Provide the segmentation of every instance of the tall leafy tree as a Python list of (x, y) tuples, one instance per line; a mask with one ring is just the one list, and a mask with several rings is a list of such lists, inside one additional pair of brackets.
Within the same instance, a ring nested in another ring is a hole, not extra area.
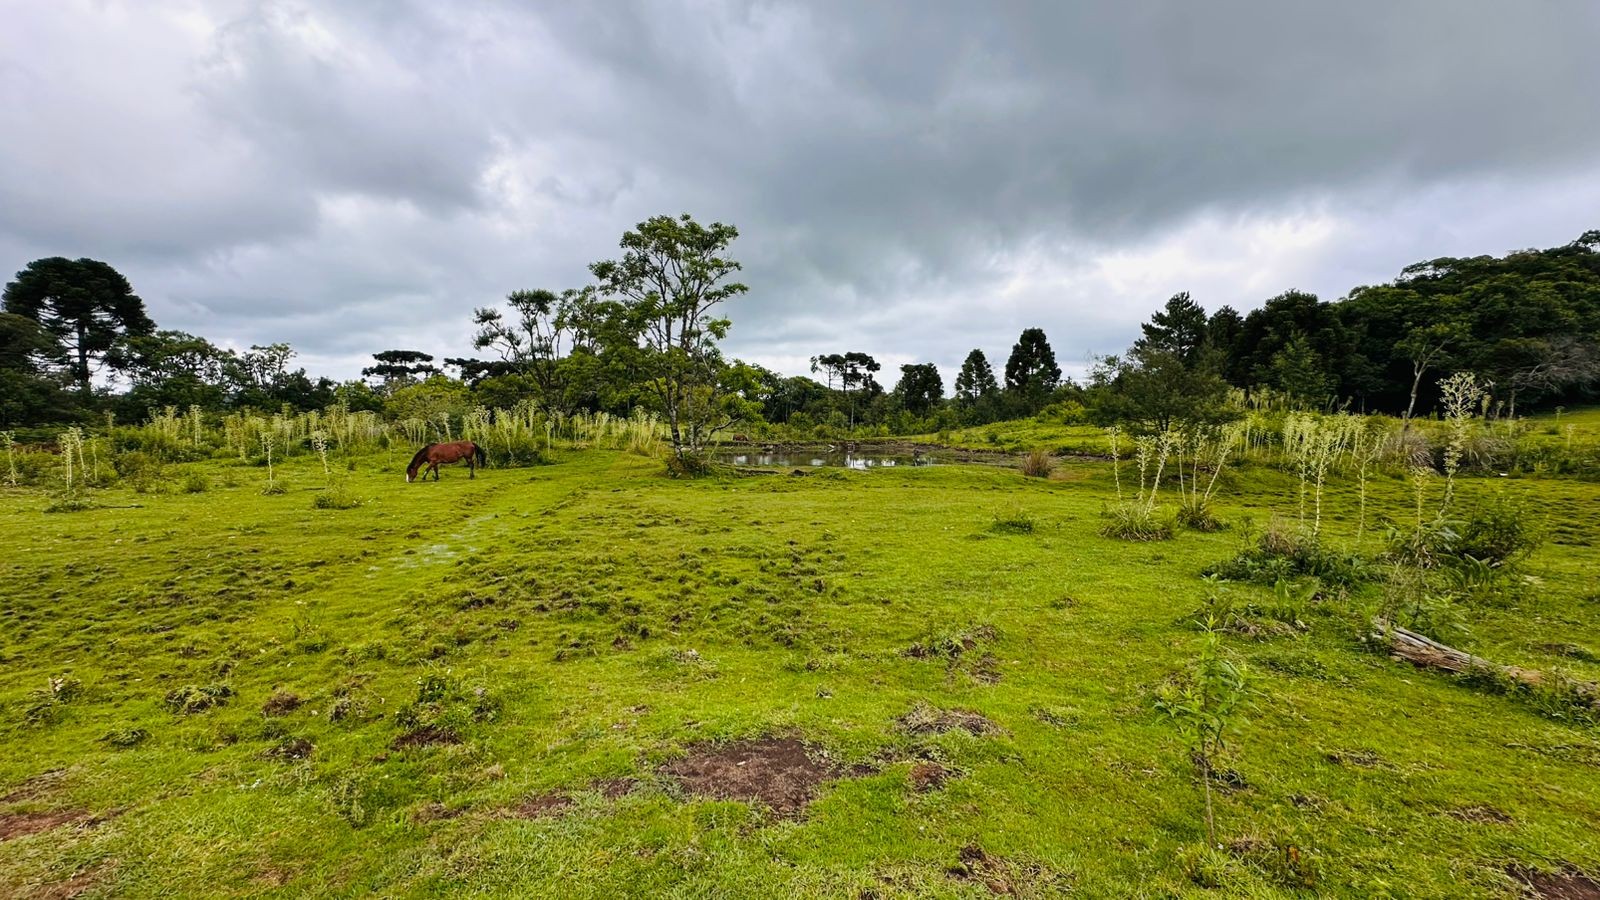
[(1152, 315), (1150, 321), (1141, 325), (1142, 335), (1135, 343), (1135, 349), (1144, 352), (1163, 352), (1175, 355), (1191, 366), (1198, 362), (1207, 334), (1208, 321), (1205, 312), (1190, 296), (1188, 292), (1181, 292), (1171, 297), (1162, 309)]
[(0, 312), (0, 428), (66, 419), (71, 415), (73, 405), (70, 397), (62, 389), (62, 379), (53, 374), (62, 360), (62, 350), (58, 341), (37, 322), (26, 316)]
[(732, 279), (742, 266), (727, 254), (738, 229), (719, 222), (704, 227), (687, 214), (677, 218), (657, 215), (622, 235), (620, 259), (596, 262), (589, 268), (610, 305), (605, 312), (614, 327), (609, 333), (625, 338), (617, 346), (627, 345), (644, 389), (653, 397), (667, 419), (673, 450), (678, 455), (698, 450), (707, 437), (739, 420), (739, 407), (718, 402), (729, 395), (720, 376), (724, 363), (717, 342), (726, 336), (731, 322), (714, 314), (720, 304), (748, 291), (747, 286)]
[(94, 365), (127, 337), (152, 333), (154, 324), (145, 313), (143, 301), (134, 293), (128, 280), (106, 263), (86, 258), (76, 260), (55, 257), (31, 261), (3, 291), (4, 311), (33, 319), (58, 340), (69, 357), (73, 379), (81, 391), (88, 392)]
[(434, 364), (434, 356), (423, 351), (403, 349), (392, 349), (373, 353), (374, 364), (361, 370), (362, 377), (379, 378), (384, 389), (391, 391), (441, 372)]
[(993, 397), (1000, 390), (993, 370), (985, 355), (981, 349), (973, 349), (966, 357), (954, 383), (955, 395), (958, 402), (965, 406), (973, 406), (981, 399)]
[(545, 289), (513, 291), (506, 299), (510, 317), (497, 308), (477, 308), (473, 321), (480, 327), (474, 338), (475, 349), (495, 349), (507, 366), (483, 366), (486, 375), (521, 374), (531, 379), (545, 405), (570, 412), (592, 393), (588, 382), (595, 369), (590, 360), (573, 360), (574, 353), (592, 354), (597, 303), (594, 287), (553, 292)]
[(1059, 385), (1062, 371), (1057, 364), (1055, 355), (1042, 329), (1034, 327), (1023, 330), (1006, 363), (1005, 384), (1007, 392), (1020, 399), (1030, 412), (1042, 405), (1045, 397)]
[(1091, 373), (1088, 397), (1092, 413), (1101, 424), (1122, 423), (1137, 432), (1159, 433), (1178, 426), (1222, 422), (1233, 415), (1227, 404), (1228, 385), (1213, 371), (1188, 365), (1177, 353), (1150, 349), (1133, 351), (1122, 357), (1102, 358)]
[(128, 414), (141, 415), (149, 408), (166, 406), (215, 408), (223, 404), (225, 380), (231, 355), (202, 337), (177, 330), (162, 330), (151, 334), (128, 338), (108, 354), (108, 358), (128, 381), (130, 390), (120, 405)]
[(847, 401), (849, 412), (849, 425), (853, 430), (856, 420), (857, 400), (870, 399), (883, 391), (873, 375), (881, 370), (881, 364), (872, 356), (863, 352), (852, 351), (844, 353), (825, 354), (811, 358), (811, 372), (822, 372), (828, 380), (829, 390), (837, 382)]
[(1323, 405), (1330, 393), (1330, 380), (1322, 361), (1305, 335), (1301, 333), (1295, 333), (1284, 347), (1274, 356), (1270, 365), (1270, 383), (1289, 397), (1298, 405), (1314, 408)]
[(942, 378), (936, 366), (931, 363), (905, 365), (901, 367), (902, 376), (895, 389), (904, 408), (915, 415), (923, 416), (943, 400), (944, 390)]

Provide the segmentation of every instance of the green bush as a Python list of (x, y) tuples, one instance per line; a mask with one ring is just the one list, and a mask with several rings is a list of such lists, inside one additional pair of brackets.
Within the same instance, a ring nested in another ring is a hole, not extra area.
[(664, 461), (668, 475), (674, 478), (695, 478), (704, 477), (713, 473), (715, 469), (714, 465), (708, 457), (691, 454), (668, 454)]
[(1099, 532), (1104, 536), (1125, 540), (1145, 542), (1171, 539), (1174, 533), (1173, 522), (1157, 518), (1153, 506), (1135, 502), (1124, 502), (1108, 508), (1102, 514), (1107, 520)]
[(1215, 516), (1207, 499), (1202, 496), (1186, 495), (1180, 505), (1176, 515), (1176, 522), (1192, 530), (1204, 532), (1213, 532), (1225, 529), (1227, 525)]
[(1048, 451), (1040, 450), (1033, 450), (1025, 456), (1021, 467), (1022, 474), (1027, 477), (1040, 478), (1048, 478), (1055, 468), (1055, 461)]
[(1371, 579), (1370, 567), (1361, 557), (1329, 548), (1313, 537), (1274, 523), (1255, 542), (1248, 542), (1232, 558), (1206, 567), (1201, 574), (1226, 580), (1270, 585), (1312, 577), (1325, 584), (1337, 587), (1347, 587)]
[(190, 494), (203, 493), (209, 490), (209, 481), (204, 474), (197, 472), (190, 472), (184, 476), (181, 485), (183, 491)]
[(313, 499), (313, 507), (317, 509), (344, 510), (358, 507), (362, 504), (363, 500), (352, 492), (345, 480), (339, 479), (334, 481), (325, 489), (317, 493)]
[(1455, 525), (1456, 538), (1449, 549), (1456, 555), (1468, 556), (1495, 566), (1511, 565), (1527, 557), (1543, 542), (1544, 528), (1525, 499), (1504, 491), (1498, 491), (1491, 497), (1469, 507), (1460, 522)]

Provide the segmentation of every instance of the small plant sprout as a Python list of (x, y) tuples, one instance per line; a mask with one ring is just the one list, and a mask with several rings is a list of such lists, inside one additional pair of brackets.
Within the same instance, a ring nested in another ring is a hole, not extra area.
[(11, 431), (2, 431), (0, 435), (0, 441), (4, 442), (7, 460), (7, 468), (6, 485), (13, 487), (18, 486), (19, 478), (15, 454), (15, 433)]
[(80, 428), (73, 427), (60, 434), (58, 440), (63, 461), (63, 472), (66, 496), (70, 499), (86, 477), (82, 463), (82, 447), (84, 439)]
[(328, 459), (329, 443), (327, 432), (318, 430), (312, 433), (310, 439), (311, 445), (318, 456), (326, 478), (331, 486), (332, 474)]
[(1118, 503), (1122, 503), (1124, 499), (1120, 482), (1120, 427), (1113, 425), (1106, 429), (1110, 453), (1113, 464), (1112, 468)]
[(281, 493), (274, 476), (273, 457), (275, 442), (275, 433), (271, 430), (263, 429), (260, 433), (260, 439), (268, 470), (268, 476), (266, 484), (263, 489), (263, 493)]
[(1250, 691), (1247, 669), (1229, 658), (1221, 646), (1221, 624), (1214, 614), (1208, 614), (1202, 622), (1202, 641), (1198, 654), (1184, 673), (1161, 689), (1157, 701), (1158, 708), (1167, 714), (1187, 743), (1192, 759), (1200, 771), (1204, 800), (1204, 817), (1208, 846), (1217, 846), (1211, 788), (1217, 761), (1237, 723), (1237, 713), (1247, 702)]

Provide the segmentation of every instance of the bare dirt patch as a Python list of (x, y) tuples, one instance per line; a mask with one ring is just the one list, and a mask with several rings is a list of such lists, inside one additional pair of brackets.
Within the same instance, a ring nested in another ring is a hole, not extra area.
[(575, 803), (569, 796), (559, 793), (548, 793), (531, 796), (510, 807), (509, 812), (513, 817), (528, 819), (555, 818), (564, 815)]
[(798, 816), (813, 799), (820, 783), (848, 774), (819, 753), (814, 753), (802, 741), (791, 738), (768, 737), (725, 744), (701, 744), (690, 748), (688, 755), (663, 766), (661, 772), (676, 779), (688, 793), (697, 796), (764, 804), (782, 816)]
[(916, 735), (940, 734), (955, 730), (962, 730), (977, 737), (1000, 733), (1002, 729), (997, 724), (978, 713), (964, 710), (939, 710), (920, 702), (909, 712), (898, 720), (901, 729), (909, 734)]
[(1530, 896), (1542, 900), (1600, 900), (1600, 883), (1582, 873), (1569, 869), (1552, 873), (1539, 871), (1515, 865), (1507, 868), (1507, 874), (1524, 886)]
[(40, 812), (10, 813), (0, 815), (0, 841), (7, 841), (51, 830), (65, 825), (88, 821), (91, 817), (87, 811), (79, 809), (63, 809)]
[(1003, 868), (981, 848), (975, 845), (967, 845), (959, 850), (957, 863), (945, 871), (950, 877), (959, 880), (980, 883), (992, 893), (998, 895), (1013, 895), (1015, 891)]
[(22, 895), (37, 900), (71, 900), (82, 895), (97, 886), (110, 872), (111, 865), (103, 863), (94, 867), (77, 873), (63, 881), (40, 885)]
[(597, 779), (590, 782), (590, 788), (597, 791), (607, 799), (618, 799), (635, 791), (638, 787), (638, 780), (630, 777), (617, 777), (619, 778)]
[(914, 764), (907, 775), (912, 789), (920, 793), (925, 793), (937, 790), (953, 777), (953, 773), (943, 766), (935, 762), (924, 761)]
[(423, 805), (412, 812), (411, 818), (414, 823), (423, 824), (430, 822), (457, 818), (466, 811), (464, 807), (451, 807), (439, 801), (433, 801)]
[(452, 729), (429, 726), (415, 729), (399, 736), (391, 744), (392, 749), (399, 750), (416, 747), (422, 747), (438, 745), (451, 745), (460, 743), (460, 736)]
[(67, 769), (56, 769), (47, 771), (31, 777), (22, 782), (3, 796), (0, 796), (0, 803), (13, 803), (21, 801), (35, 799), (52, 790), (64, 780)]
[(262, 708), (263, 715), (270, 717), (276, 717), (285, 715), (299, 708), (303, 704), (303, 700), (298, 696), (290, 692), (280, 690), (273, 693), (264, 704)]

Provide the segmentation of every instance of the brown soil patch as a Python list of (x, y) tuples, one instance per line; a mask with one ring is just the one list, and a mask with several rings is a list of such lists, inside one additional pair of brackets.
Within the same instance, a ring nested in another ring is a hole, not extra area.
[(54, 829), (64, 825), (87, 821), (90, 817), (87, 811), (79, 809), (65, 809), (41, 812), (23, 813), (11, 813), (0, 815), (0, 841), (6, 841)]
[(574, 803), (572, 799), (564, 794), (556, 793), (549, 793), (527, 797), (509, 809), (510, 813), (516, 817), (528, 819), (553, 818), (564, 814)]
[(450, 807), (441, 802), (435, 801), (423, 805), (414, 811), (411, 816), (413, 823), (424, 824), (429, 822), (457, 818), (465, 812), (465, 808), (456, 808)]
[(998, 895), (1011, 895), (1016, 892), (999, 864), (976, 845), (967, 845), (959, 851), (957, 864), (947, 869), (946, 873), (951, 877), (960, 880), (982, 883), (991, 893)]
[(110, 866), (103, 863), (95, 867), (78, 873), (64, 881), (41, 885), (22, 895), (37, 900), (71, 900), (91, 890), (108, 874)]
[(303, 704), (303, 700), (295, 694), (284, 691), (275, 691), (262, 706), (262, 712), (265, 716), (272, 717), (283, 716), (297, 709)]
[(897, 721), (905, 732), (915, 735), (940, 734), (955, 730), (965, 731), (975, 736), (981, 736), (999, 733), (1002, 729), (995, 723), (978, 713), (962, 710), (938, 710), (920, 703)]
[(65, 778), (66, 769), (54, 769), (32, 776), (24, 781), (0, 798), (0, 803), (11, 803), (34, 799), (53, 789)]
[(934, 762), (918, 762), (910, 769), (908, 777), (911, 785), (914, 790), (920, 793), (930, 792), (938, 789), (954, 775), (943, 766)]
[(452, 729), (427, 726), (415, 729), (396, 738), (391, 744), (391, 748), (397, 750), (415, 747), (421, 747), (437, 745), (451, 745), (460, 743), (460, 738)]
[(1600, 883), (1582, 873), (1570, 870), (1552, 873), (1543, 872), (1513, 865), (1506, 870), (1508, 875), (1525, 886), (1531, 896), (1540, 900), (1600, 900)]
[(1512, 817), (1500, 810), (1489, 806), (1471, 806), (1447, 810), (1444, 814), (1450, 817), (1464, 822), (1506, 824), (1513, 822)]
[(599, 791), (606, 799), (617, 799), (631, 793), (638, 788), (638, 780), (630, 777), (618, 777), (620, 778), (597, 779), (590, 782), (590, 788)]
[(688, 755), (662, 767), (662, 773), (676, 778), (691, 795), (766, 804), (781, 816), (797, 816), (812, 801), (820, 783), (843, 775), (837, 766), (824, 758), (815, 758), (803, 742), (792, 738), (769, 737), (720, 745), (704, 744), (690, 748)]

